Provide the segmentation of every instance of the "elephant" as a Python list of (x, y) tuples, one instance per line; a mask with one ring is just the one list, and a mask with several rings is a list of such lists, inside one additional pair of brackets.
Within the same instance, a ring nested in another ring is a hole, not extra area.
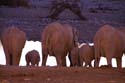
[(78, 47), (74, 47), (74, 49), (73, 47), (70, 53), (71, 61), (73, 67), (76, 66), (81, 66), (80, 63), (79, 50), (79, 48)]
[(16, 27), (15, 26), (11, 26), (11, 27), (6, 28), (3, 32), (1, 36), (1, 40), (3, 47), (5, 55), (6, 61), (6, 65), (19, 65), (20, 58), (21, 56), (22, 50), (24, 47), (26, 40), (26, 36), (24, 32), (20, 30)]
[(69, 59), (70, 57), (70, 53), (71, 49), (77, 45), (78, 39), (78, 33), (76, 29), (71, 27), (70, 25), (66, 24), (62, 24), (58, 22), (55, 22), (48, 24), (44, 29), (42, 33), (41, 39), (42, 45), (42, 53), (43, 57), (42, 58), (42, 66), (45, 66), (46, 64), (46, 62), (48, 54), (51, 56), (55, 56), (56, 57), (57, 65), (58, 66), (66, 66), (66, 56), (68, 52), (69, 54)]
[(125, 32), (121, 30), (119, 30), (110, 25), (106, 24), (107, 25), (103, 25), (96, 33), (94, 37), (94, 41), (95, 55), (95, 67), (99, 67), (99, 65), (100, 57), (102, 56), (106, 57), (107, 61), (108, 67), (112, 67), (112, 66), (111, 62), (112, 58), (116, 58), (117, 63), (117, 67), (120, 68), (121, 68), (121, 61), (123, 54), (125, 51)]
[(85, 62), (85, 66), (86, 68), (89, 64), (89, 67), (92, 67), (91, 63), (93, 59), (94, 60), (95, 57), (94, 52), (94, 46), (90, 46), (88, 43), (84, 45), (80, 48), (79, 49), (80, 65), (82, 66), (84, 61)]
[(91, 61), (94, 60), (94, 46), (90, 46), (87, 42), (87, 44), (83, 45), (80, 47), (76, 47), (71, 50), (71, 59), (73, 66), (83, 66), (83, 62), (85, 62), (85, 66), (86, 68), (89, 64), (90, 68), (91, 66), (92, 68)]
[(37, 65), (38, 66), (39, 65), (40, 57), (39, 52), (35, 50), (32, 50), (30, 51), (25, 55), (25, 59), (27, 64), (25, 65), (29, 66), (31, 62), (32, 67), (33, 66)]

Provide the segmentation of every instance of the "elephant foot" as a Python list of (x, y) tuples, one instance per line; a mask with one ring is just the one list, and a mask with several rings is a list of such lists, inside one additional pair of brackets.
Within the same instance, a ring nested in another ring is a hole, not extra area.
[(112, 68), (112, 66), (110, 65), (104, 65), (100, 66), (100, 68)]

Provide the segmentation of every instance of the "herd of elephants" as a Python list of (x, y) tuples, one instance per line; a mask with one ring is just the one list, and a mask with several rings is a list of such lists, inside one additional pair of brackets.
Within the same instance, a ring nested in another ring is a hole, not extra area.
[[(99, 28), (94, 37), (93, 40), (94, 45), (92, 46), (91, 46), (87, 43), (81, 47), (79, 47), (79, 33), (77, 29), (68, 24), (62, 24), (58, 22), (52, 22), (45, 27), (41, 34), (41, 38), (42, 54), (42, 66), (46, 66), (46, 62), (47, 60), (48, 54), (51, 56), (56, 56), (57, 66), (66, 66), (66, 60), (67, 52), (70, 62), (70, 66), (83, 66), (83, 62), (85, 62), (85, 66), (88, 67), (86, 66), (92, 67), (91, 62), (93, 59), (94, 61), (94, 67), (99, 67), (100, 57), (102, 56), (106, 57), (107, 61), (107, 67), (112, 67), (112, 58), (116, 58), (117, 63), (117, 67), (120, 68), (122, 67), (122, 58), (123, 54), (125, 51), (125, 30), (123, 29), (117, 29), (114, 27), (110, 25), (106, 24)], [(16, 26), (12, 26), (10, 27), (5, 29), (2, 34), (1, 36), (1, 40), (5, 54), (6, 61), (6, 65), (19, 65), (20, 60), (21, 56), (22, 50), (24, 47), (26, 40), (26, 34), (18, 28)], [(38, 66), (40, 60), (40, 56), (38, 52), (39, 51), (33, 50), (27, 53), (25, 57), (27, 65), (27, 66), (30, 65), (30, 61), (31, 63), (31, 65), (36, 65)]]

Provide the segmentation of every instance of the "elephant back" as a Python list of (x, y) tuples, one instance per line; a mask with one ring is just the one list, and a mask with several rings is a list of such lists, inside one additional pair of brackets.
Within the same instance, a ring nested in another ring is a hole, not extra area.
[(34, 50), (30, 51), (26, 54), (25, 58), (27, 63), (28, 62), (31, 62), (32, 66), (33, 65), (37, 64), (40, 60), (40, 56), (38, 51)]
[[(68, 24), (64, 24), (63, 26), (65, 29), (65, 35), (67, 33), (68, 34), (67, 37), (70, 41), (70, 44), (73, 44), (71, 45), (72, 47), (71, 49), (75, 48), (74, 47), (78, 47), (78, 45), (79, 41), (78, 43), (79, 38), (79, 34), (76, 28), (75, 28)], [(68, 36), (69, 36), (69, 37), (68, 38)]]
[[(16, 27), (14, 26), (10, 27), (9, 27), (3, 32), (2, 37), (2, 42), (6, 44), (8, 44), (9, 50), (10, 51), (22, 50), (22, 47), (23, 49), (26, 41), (26, 37), (25, 33)], [(7, 42), (6, 43), (6, 41), (7, 41)]]

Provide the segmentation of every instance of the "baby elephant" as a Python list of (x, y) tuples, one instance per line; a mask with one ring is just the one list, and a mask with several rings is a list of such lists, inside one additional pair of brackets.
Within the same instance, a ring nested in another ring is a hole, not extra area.
[(89, 67), (92, 67), (91, 62), (93, 59), (94, 61), (94, 46), (90, 46), (89, 44), (85, 44), (87, 45), (83, 45), (80, 49), (79, 47), (79, 55), (80, 59), (80, 63), (82, 66), (84, 61), (85, 62), (85, 66), (86, 68), (89, 64)]
[(25, 57), (26, 61), (27, 64), (25, 65), (29, 66), (31, 62), (32, 67), (33, 66), (37, 65), (38, 66), (39, 65), (40, 57), (39, 52), (35, 50), (31, 50), (33, 51), (29, 51), (26, 55)]
[(87, 44), (85, 45), (84, 45), (81, 47), (80, 48), (76, 47), (72, 49), (70, 54), (71, 56), (71, 60), (72, 66), (83, 66), (83, 62), (85, 62), (85, 66), (86, 68), (89, 64), (90, 67), (92, 67), (91, 62), (94, 58), (94, 46), (89, 46), (91, 45)]

